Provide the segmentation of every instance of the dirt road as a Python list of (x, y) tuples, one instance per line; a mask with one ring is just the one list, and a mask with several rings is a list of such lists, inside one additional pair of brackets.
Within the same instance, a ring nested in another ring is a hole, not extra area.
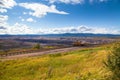
[(52, 50), (40, 52), (30, 53), (24, 54), (14, 55), (10, 56), (0, 57), (0, 58), (8, 60), (12, 59), (16, 59), (28, 57), (39, 56), (45, 54), (51, 54), (60, 53), (67, 52), (75, 50), (80, 49), (80, 47), (72, 47), (68, 48), (65, 48)]

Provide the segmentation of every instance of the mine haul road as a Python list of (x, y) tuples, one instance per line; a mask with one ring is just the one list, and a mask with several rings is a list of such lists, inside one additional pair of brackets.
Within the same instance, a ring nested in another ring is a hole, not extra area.
[(60, 53), (69, 52), (75, 50), (81, 49), (81, 47), (70, 47), (68, 48), (64, 48), (51, 50), (39, 52), (36, 52), (23, 54), (14, 55), (1, 57), (0, 58), (4, 60), (11, 60), (16, 59), (29, 57), (38, 56), (46, 54), (55, 54)]

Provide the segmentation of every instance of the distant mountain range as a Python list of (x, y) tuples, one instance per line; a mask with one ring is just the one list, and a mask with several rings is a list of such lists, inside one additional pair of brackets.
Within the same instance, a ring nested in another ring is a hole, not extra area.
[(116, 34), (100, 34), (86, 33), (65, 33), (63, 34), (51, 34), (41, 35), (43, 36), (47, 36), (58, 37), (56, 36), (63, 37), (120, 37), (120, 35)]
[(7, 35), (9, 34), (4, 35), (0, 35), (0, 37), (12, 37), (16, 36), (27, 37), (36, 37), (40, 36), (45, 37), (120, 37), (120, 34), (100, 34), (86, 33), (65, 33), (63, 34), (42, 34), (44, 35), (36, 34), (32, 34), (18, 35)]

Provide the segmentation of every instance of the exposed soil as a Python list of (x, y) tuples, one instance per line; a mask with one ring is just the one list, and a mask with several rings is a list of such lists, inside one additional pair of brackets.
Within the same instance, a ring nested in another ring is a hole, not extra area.
[(51, 50), (40, 52), (29, 53), (16, 55), (8, 56), (0, 57), (1, 59), (5, 60), (9, 60), (16, 59), (29, 57), (38, 56), (46, 54), (51, 54), (60, 53), (67, 52), (75, 50), (80, 49), (80, 47), (69, 47), (71, 48), (67, 48), (57, 49)]

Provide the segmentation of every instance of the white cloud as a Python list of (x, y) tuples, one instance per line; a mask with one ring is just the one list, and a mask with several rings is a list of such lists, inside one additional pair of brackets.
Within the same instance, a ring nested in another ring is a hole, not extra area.
[(93, 27), (95, 28), (84, 26), (79, 26), (77, 27), (68, 27), (60, 28), (46, 29), (48, 30), (44, 29), (40, 29), (38, 32), (38, 33), (47, 34), (55, 34), (68, 33), (88, 33), (101, 34), (120, 34), (120, 31), (118, 30), (112, 30), (105, 28), (101, 28), (95, 27), (97, 28)]
[(109, 0), (89, 0), (90, 3), (97, 2), (105, 2)]
[(8, 21), (8, 16), (6, 15), (0, 15), (0, 34), (5, 34), (6, 32), (7, 21), (6, 23), (7, 19)]
[(7, 12), (7, 10), (2, 8), (1, 7), (0, 12), (3, 13)]
[(75, 27), (65, 27), (57, 28), (53, 28), (41, 29), (43, 28), (37, 29), (33, 29), (29, 26), (23, 24), (17, 23), (13, 24), (15, 25), (9, 25), (8, 22), (7, 24), (8, 16), (4, 15), (0, 15), (0, 34), (56, 34), (60, 33), (58, 34), (63, 33), (91, 33), (98, 34), (96, 33), (103, 34), (120, 34), (120, 31), (118, 30), (110, 29), (106, 28), (94, 27), (81, 26)]
[(21, 16), (17, 17), (22, 21), (24, 21), (26, 20), (21, 17)]
[(25, 15), (28, 13), (24, 12), (22, 13)]
[(57, 2), (60, 3), (58, 2), (69, 4), (78, 4), (84, 2), (84, 0), (49, 0), (50, 3), (54, 3)]
[(15, 24), (11, 26), (7, 24), (3, 26), (0, 27), (3, 29), (0, 29), (0, 34), (35, 34), (36, 32), (31, 28), (26, 25), (18, 23), (15, 23)]
[[(7, 23), (8, 17), (7, 15), (0, 15), (0, 34), (33, 34), (37, 33), (33, 30), (35, 29), (32, 29), (28, 26), (23, 24), (17, 23), (13, 24), (15, 25), (10, 25)], [(19, 17), (19, 18), (23, 19), (20, 17)]]
[(8, 20), (8, 16), (6, 15), (0, 15), (0, 23), (3, 23), (7, 21)]
[(109, 0), (99, 0), (99, 2), (104, 2)]
[(16, 22), (13, 26), (9, 26), (7, 29), (7, 33), (10, 34), (34, 34), (34, 32), (31, 28), (26, 25), (17, 23)]
[(89, 1), (90, 3), (97, 2), (104, 2), (109, 0), (46, 0), (50, 2), (48, 3), (59, 3), (72, 4), (81, 4), (85, 2), (85, 1)]
[(25, 21), (25, 19), (21, 19), (21, 21)]
[(0, 11), (1, 13), (6, 12), (7, 12), (7, 9), (10, 9), (16, 5), (18, 4), (13, 0), (0, 0)]
[(52, 28), (48, 29), (33, 29), (26, 25), (18, 23), (15, 24), (11, 26), (10, 25), (6, 25), (6, 27), (1, 26), (0, 29), (1, 27), (0, 32), (0, 34), (55, 34), (70, 33), (86, 33), (101, 34), (120, 34), (120, 31), (118, 30), (112, 30), (104, 28), (92, 28), (84, 26), (80, 26), (76, 28), (77, 27), (68, 27), (60, 28), (56, 28), (50, 29)]
[[(5, 25), (6, 27), (7, 23), (6, 21), (8, 20), (8, 16), (6, 15), (0, 15), (0, 26), (6, 28)], [(1, 31), (0, 30), (0, 32), (1, 32)]]
[[(43, 28), (37, 29), (32, 29), (31, 27), (24, 24), (16, 23), (14, 25), (10, 25), (7, 23), (8, 17), (9, 16), (4, 15), (0, 15), (0, 34), (51, 34), (66, 33), (91, 33), (98, 34), (96, 33), (103, 34), (120, 34), (120, 30), (111, 29), (107, 28), (93, 27), (82, 26), (74, 27), (70, 27), (68, 26), (69, 27), (54, 28), (47, 28), (47, 29), (45, 28), (41, 29)], [(32, 18), (28, 18), (28, 21), (33, 21), (33, 20)], [(18, 17), (21, 19), (22, 19), (22, 17)], [(27, 20), (26, 18), (25, 22)]]
[(29, 18), (25, 20), (28, 22), (37, 22), (31, 18)]
[(89, 33), (93, 32), (93, 29), (90, 28), (85, 26), (80, 26), (78, 27), (69, 27), (59, 28), (55, 28), (50, 30), (50, 33)]
[(29, 18), (25, 19), (20, 16), (19, 15), (19, 19), (24, 22), (24, 21), (31, 22), (35, 22), (37, 21), (32, 18)]
[(1, 30), (7, 29), (3, 26), (0, 26), (0, 30), (3, 29)]
[(63, 14), (69, 14), (66, 12), (57, 10), (55, 5), (48, 6), (43, 4), (37, 3), (20, 3), (19, 6), (23, 7), (32, 11), (28, 13), (31, 15), (39, 18), (43, 17), (49, 13)]

